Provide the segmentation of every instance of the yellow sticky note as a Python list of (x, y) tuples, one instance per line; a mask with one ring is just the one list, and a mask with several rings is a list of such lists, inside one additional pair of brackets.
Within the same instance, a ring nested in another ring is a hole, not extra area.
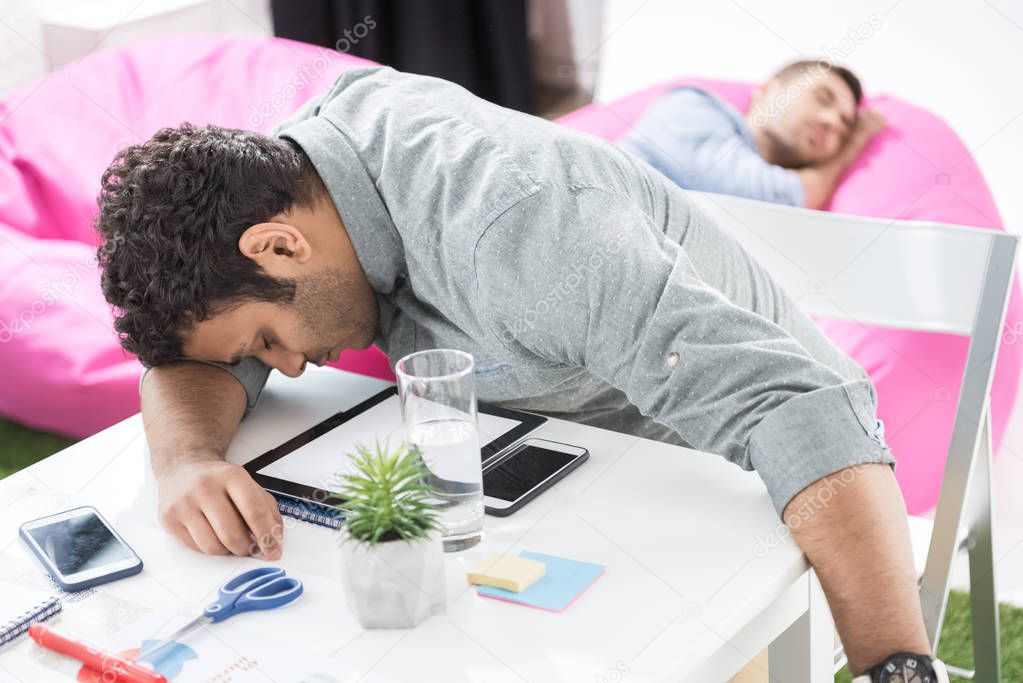
[(546, 565), (542, 562), (513, 555), (496, 553), (489, 556), (474, 567), (468, 574), (468, 581), (473, 584), (487, 585), (520, 593), (546, 574)]

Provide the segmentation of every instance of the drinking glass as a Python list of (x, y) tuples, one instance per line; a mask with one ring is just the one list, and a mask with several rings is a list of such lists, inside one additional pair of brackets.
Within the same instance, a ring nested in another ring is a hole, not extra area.
[(400, 359), (395, 366), (402, 414), (407, 441), (421, 450), (424, 462), (429, 471), (426, 480), (438, 490), (436, 502), (440, 507), (439, 519), (445, 552), (453, 552), (474, 546), (481, 541), (484, 515), (481, 453), (478, 433), (476, 396), (474, 378), (474, 360), (471, 354), (454, 349), (434, 349), (410, 354)]

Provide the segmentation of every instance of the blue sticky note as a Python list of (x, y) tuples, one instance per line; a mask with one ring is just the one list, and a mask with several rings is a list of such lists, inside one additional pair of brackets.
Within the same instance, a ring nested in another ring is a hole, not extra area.
[(544, 576), (520, 593), (490, 586), (481, 586), (476, 590), (481, 596), (513, 602), (550, 611), (560, 611), (564, 609), (592, 584), (604, 571), (604, 566), (560, 557), (527, 551), (521, 551), (518, 556), (546, 563), (547, 570)]

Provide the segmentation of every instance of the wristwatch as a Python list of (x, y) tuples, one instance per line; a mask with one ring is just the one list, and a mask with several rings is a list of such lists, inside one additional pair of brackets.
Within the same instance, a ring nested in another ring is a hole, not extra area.
[(923, 655), (906, 652), (901, 652), (891, 655), (882, 662), (869, 669), (867, 673), (853, 679), (852, 683), (949, 683), (948, 675), (943, 663), (929, 655)]

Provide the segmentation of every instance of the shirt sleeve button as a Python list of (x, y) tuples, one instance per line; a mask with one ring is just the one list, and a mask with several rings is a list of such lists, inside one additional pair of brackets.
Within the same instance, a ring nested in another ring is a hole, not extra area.
[(674, 367), (678, 365), (680, 361), (680, 357), (679, 353), (672, 351), (667, 356), (667, 362), (669, 366)]

